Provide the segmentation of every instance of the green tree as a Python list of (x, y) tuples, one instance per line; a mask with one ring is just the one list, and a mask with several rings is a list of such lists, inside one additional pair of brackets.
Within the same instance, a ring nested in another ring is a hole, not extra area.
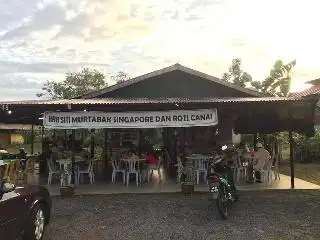
[(85, 68), (79, 72), (67, 73), (65, 80), (61, 82), (51, 81), (47, 81), (45, 82), (41, 92), (37, 94), (37, 98), (38, 97), (49, 99), (70, 99), (76, 97), (96, 91), (101, 89), (107, 87), (107, 85), (104, 74), (96, 70), (92, 70)]
[(236, 58), (232, 60), (232, 63), (230, 67), (228, 72), (223, 74), (222, 77), (222, 79), (228, 82), (231, 82), (237, 85), (242, 87), (246, 87), (247, 84), (252, 82), (252, 78), (250, 74), (246, 72), (244, 72), (241, 68), (241, 59), (237, 58)]
[(111, 75), (111, 79), (115, 81), (117, 83), (121, 83), (126, 81), (130, 79), (131, 78), (129, 74), (122, 71), (119, 71), (116, 75), (112, 76)]
[(296, 60), (294, 60), (286, 64), (284, 64), (282, 60), (277, 60), (270, 71), (270, 73), (268, 77), (263, 81), (253, 81), (251, 84), (255, 89), (263, 93), (264, 93), (275, 96), (284, 97), (288, 96), (290, 90), (292, 77), (291, 75), (293, 67), (296, 65)]

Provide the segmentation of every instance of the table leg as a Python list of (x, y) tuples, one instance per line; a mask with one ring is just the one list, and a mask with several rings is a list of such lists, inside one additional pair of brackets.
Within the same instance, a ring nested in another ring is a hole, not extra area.
[(249, 165), (248, 168), (247, 177), (247, 181), (252, 182), (253, 182), (253, 172), (254, 174), (253, 170), (253, 166), (251, 165)]

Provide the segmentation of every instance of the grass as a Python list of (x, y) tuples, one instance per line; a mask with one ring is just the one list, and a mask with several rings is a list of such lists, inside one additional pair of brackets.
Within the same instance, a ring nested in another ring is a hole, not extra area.
[[(21, 144), (19, 145), (13, 145), (7, 148), (6, 150), (10, 153), (18, 153), (20, 148), (24, 148), (27, 153), (31, 153), (31, 144)], [(34, 145), (34, 153), (42, 152), (42, 143), (40, 142), (35, 142)]]
[[(296, 163), (295, 166), (295, 177), (315, 184), (320, 185), (320, 163)], [(288, 175), (290, 175), (289, 151), (288, 149), (284, 149), (282, 153), (283, 157), (283, 160), (279, 166), (279, 170), (281, 174)]]

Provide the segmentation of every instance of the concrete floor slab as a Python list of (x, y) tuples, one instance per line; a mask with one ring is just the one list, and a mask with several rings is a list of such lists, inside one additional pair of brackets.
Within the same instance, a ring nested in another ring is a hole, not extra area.
[[(94, 184), (79, 184), (75, 189), (75, 195), (88, 195), (111, 194), (136, 194), (159, 193), (168, 193), (181, 192), (180, 184), (175, 183), (177, 182), (167, 180), (162, 182), (156, 181), (151, 182), (153, 183), (145, 183), (141, 185), (136, 186), (135, 182), (130, 183), (128, 187), (120, 182), (116, 183), (99, 182)], [(236, 188), (240, 191), (248, 191), (278, 189), (291, 189), (291, 181), (289, 176), (284, 175), (280, 175), (280, 180), (276, 181), (271, 185), (267, 186), (262, 183), (249, 184), (249, 183), (238, 184)], [(320, 189), (320, 186), (315, 184), (310, 183), (297, 178), (295, 178), (295, 189)], [(54, 184), (49, 186), (45, 185), (49, 190), (52, 196), (60, 195), (59, 184)], [(206, 184), (202, 183), (202, 184), (195, 185), (195, 191), (202, 192), (207, 192), (208, 188)]]

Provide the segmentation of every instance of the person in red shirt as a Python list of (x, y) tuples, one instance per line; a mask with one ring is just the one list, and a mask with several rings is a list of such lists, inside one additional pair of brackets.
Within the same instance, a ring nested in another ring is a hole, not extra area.
[(153, 153), (146, 153), (144, 157), (148, 163), (148, 164), (153, 165), (157, 165), (159, 161), (158, 157)]

